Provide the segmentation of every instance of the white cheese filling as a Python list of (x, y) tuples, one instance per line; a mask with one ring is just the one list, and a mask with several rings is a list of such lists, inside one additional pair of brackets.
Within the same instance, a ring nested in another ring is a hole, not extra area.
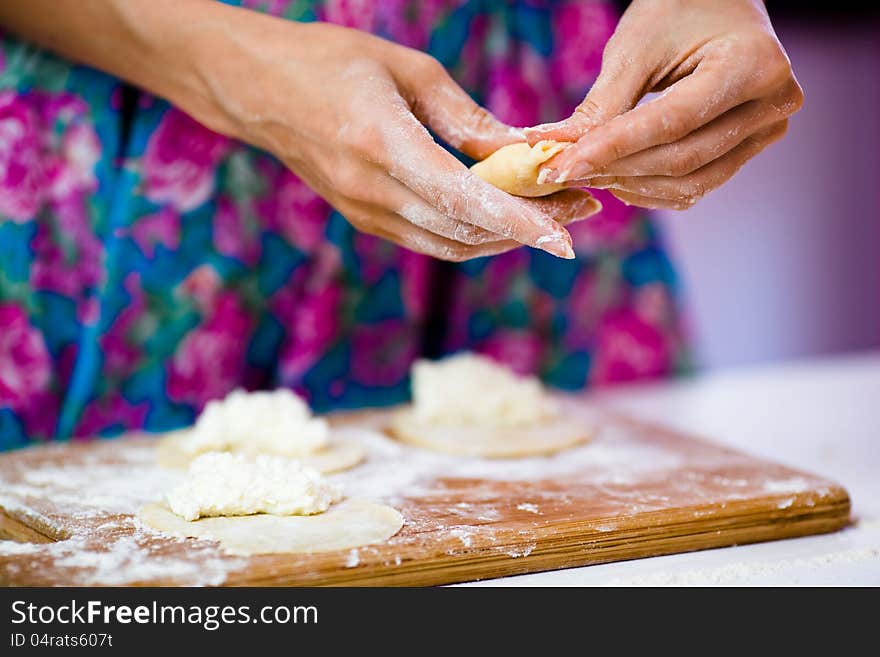
[(304, 466), (296, 460), (266, 455), (250, 456), (225, 452), (210, 452), (197, 457), (190, 466), (186, 480), (167, 495), (166, 500), (173, 513), (189, 521), (212, 516), (239, 516), (263, 513), (277, 515), (310, 515), (322, 513), (342, 497), (340, 489), (326, 480), (314, 469)]
[(518, 427), (534, 425), (554, 416), (556, 412), (555, 406), (547, 396), (540, 381), (534, 377), (522, 377), (487, 357), (471, 353), (462, 353), (436, 361), (419, 360), (412, 367), (413, 412), (418, 421), (426, 424), (498, 427)]
[(190, 456), (213, 451), (230, 451), (255, 455), (263, 453), (289, 457), (299, 457), (311, 454), (327, 446), (328, 440), (328, 425), (324, 419), (314, 417), (307, 403), (288, 388), (280, 388), (273, 391), (247, 392), (243, 390), (234, 390), (224, 399), (210, 401), (198, 418), (195, 427), (181, 442), (181, 449)]

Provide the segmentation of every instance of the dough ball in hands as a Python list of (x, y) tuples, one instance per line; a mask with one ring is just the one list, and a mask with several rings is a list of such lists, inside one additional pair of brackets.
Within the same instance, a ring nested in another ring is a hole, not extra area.
[(565, 189), (564, 185), (556, 183), (538, 183), (539, 170), (542, 164), (547, 161), (570, 145), (570, 143), (545, 140), (531, 146), (527, 143), (517, 143), (504, 146), (485, 159), (473, 165), (471, 169), (477, 176), (502, 190), (514, 195), (526, 197), (541, 197)]
[(587, 441), (592, 437), (592, 431), (583, 418), (567, 416), (561, 406), (534, 377), (521, 377), (487, 357), (468, 353), (463, 353), (437, 361), (417, 360), (412, 369), (412, 404), (393, 412), (388, 428), (389, 433), (400, 441), (431, 450), (466, 456), (494, 458), (512, 458), (550, 454)]
[(210, 401), (198, 418), (194, 427), (170, 433), (158, 441), (157, 454), (160, 465), (171, 468), (185, 468), (195, 457), (208, 452), (217, 451), (251, 455), (265, 454), (297, 459), (323, 473), (335, 472), (351, 468), (363, 461), (365, 454), (363, 447), (332, 431), (325, 419), (313, 416), (307, 402), (288, 389), (280, 388), (273, 391), (250, 392), (235, 390), (224, 399)]
[(190, 466), (187, 479), (169, 493), (163, 503), (146, 504), (140, 511), (139, 518), (148, 526), (158, 531), (180, 537), (200, 538), (217, 541), (228, 553), (242, 555), (277, 553), (309, 553), (342, 550), (385, 541), (398, 532), (403, 524), (403, 517), (393, 508), (365, 500), (343, 500), (341, 489), (326, 480), (316, 471), (295, 460), (263, 455), (252, 457), (241, 454), (214, 452), (200, 455)]

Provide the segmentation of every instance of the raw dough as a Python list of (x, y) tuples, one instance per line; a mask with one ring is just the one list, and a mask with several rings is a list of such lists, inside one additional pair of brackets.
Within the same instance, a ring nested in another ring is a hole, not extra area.
[(508, 369), (483, 356), (463, 353), (438, 361), (417, 361), (412, 370), (413, 403), (409, 406), (399, 409), (392, 414), (388, 432), (401, 441), (432, 450), (467, 456), (506, 458), (549, 454), (589, 440), (593, 431), (580, 419), (564, 415), (559, 405), (547, 395), (541, 383), (533, 377), (519, 377)]
[(528, 197), (545, 196), (564, 189), (564, 185), (556, 183), (537, 183), (540, 165), (541, 165), (570, 145), (569, 143), (543, 140), (530, 147), (527, 143), (517, 143), (504, 146), (485, 159), (473, 165), (471, 169), (475, 174), (487, 182), (511, 194)]
[(194, 427), (171, 433), (160, 439), (157, 445), (157, 455), (160, 465), (171, 468), (184, 468), (199, 454), (213, 451), (241, 453), (252, 455), (267, 454), (296, 458), (324, 473), (335, 472), (353, 467), (365, 459), (365, 451), (360, 445), (331, 436), (326, 420), (313, 416), (307, 402), (288, 389), (280, 388), (273, 391), (250, 392), (235, 390), (222, 400), (211, 400), (198, 418)]
[(188, 521), (210, 516), (241, 516), (262, 513), (281, 515), (309, 515), (322, 513), (342, 497), (341, 491), (322, 477), (316, 470), (303, 466), (298, 460), (266, 455), (250, 456), (225, 452), (209, 452), (196, 458), (189, 467), (187, 479), (171, 491), (166, 498), (169, 508), (177, 515)]
[(205, 518), (189, 523), (173, 513), (165, 505), (149, 504), (140, 509), (140, 519), (148, 526), (159, 531), (177, 536), (199, 538), (218, 541), (228, 553), (239, 555), (282, 553), (314, 553), (349, 549), (386, 541), (400, 530), (404, 522), (400, 513), (391, 507), (363, 500), (347, 500), (333, 506), (324, 513), (312, 516), (279, 516), (263, 514), (237, 517)]
[[(297, 457), (302, 464), (313, 468), (324, 474), (350, 469), (365, 460), (366, 451), (361, 445), (344, 439), (341, 431), (338, 437), (332, 430), (327, 445), (319, 450), (304, 456)], [(186, 450), (184, 446), (192, 429), (184, 429), (167, 434), (158, 439), (156, 447), (157, 451), (157, 460), (161, 466), (174, 469), (185, 469), (196, 456)]]
[(401, 441), (430, 450), (462, 456), (493, 458), (516, 458), (551, 454), (588, 441), (592, 438), (592, 430), (582, 422), (561, 417), (546, 420), (540, 423), (526, 427), (500, 427), (496, 428), (430, 424), (424, 423), (415, 418), (411, 408), (403, 408), (394, 413), (389, 428), (391, 435)]

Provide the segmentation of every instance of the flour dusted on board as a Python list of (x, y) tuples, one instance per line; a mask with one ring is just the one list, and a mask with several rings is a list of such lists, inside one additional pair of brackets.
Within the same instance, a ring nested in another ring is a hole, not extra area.
[(232, 392), (224, 399), (210, 401), (198, 418), (193, 430), (180, 445), (187, 454), (194, 455), (214, 451), (241, 452), (254, 455), (263, 453), (289, 457), (297, 457), (309, 455), (326, 447), (328, 443), (328, 425), (324, 419), (314, 417), (307, 403), (289, 389), (280, 388), (273, 391), (247, 392), (239, 389)]
[(556, 415), (556, 409), (545, 393), (540, 381), (533, 377), (522, 377), (487, 357), (470, 353), (462, 353), (437, 361), (418, 360), (412, 367), (413, 412), (418, 421), (430, 425), (464, 425), (494, 427), (522, 427), (538, 424)]
[(187, 480), (173, 489), (166, 497), (170, 509), (179, 516), (190, 521), (203, 517), (240, 516), (262, 513), (278, 515), (312, 515), (326, 511), (332, 503), (342, 498), (340, 489), (327, 481), (314, 469), (304, 466), (296, 460), (266, 455), (250, 456), (225, 452), (212, 452), (201, 455), (190, 465)]

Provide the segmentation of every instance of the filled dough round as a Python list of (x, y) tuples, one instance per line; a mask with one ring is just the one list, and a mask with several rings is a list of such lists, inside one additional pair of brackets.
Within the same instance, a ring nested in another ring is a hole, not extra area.
[(526, 197), (538, 197), (548, 195), (564, 189), (564, 185), (556, 183), (546, 183), (538, 184), (539, 167), (571, 144), (546, 140), (531, 146), (526, 143), (517, 143), (504, 146), (485, 159), (473, 165), (471, 169), (476, 175), (498, 188), (511, 194)]
[[(296, 457), (302, 464), (313, 468), (324, 474), (342, 471), (352, 468), (362, 462), (366, 455), (365, 449), (355, 442), (332, 436), (327, 446), (307, 455), (300, 457)], [(185, 469), (198, 454), (189, 453), (184, 447), (189, 430), (183, 429), (168, 434), (158, 439), (156, 447), (158, 463), (164, 467), (174, 469)]]
[(551, 454), (590, 440), (593, 432), (580, 420), (562, 417), (551, 419), (526, 427), (491, 427), (448, 424), (431, 424), (420, 422), (410, 408), (403, 408), (394, 412), (388, 429), (392, 436), (403, 442), (427, 449), (462, 456), (493, 458), (515, 458)]
[(327, 512), (310, 516), (279, 516), (264, 514), (229, 517), (208, 517), (193, 521), (187, 521), (171, 512), (164, 504), (149, 504), (140, 509), (139, 518), (148, 526), (161, 532), (181, 537), (199, 538), (217, 541), (227, 553), (244, 556), (279, 553), (315, 553), (349, 549), (386, 541), (397, 533), (405, 523), (401, 514), (392, 507), (363, 500), (346, 500), (333, 506)]

